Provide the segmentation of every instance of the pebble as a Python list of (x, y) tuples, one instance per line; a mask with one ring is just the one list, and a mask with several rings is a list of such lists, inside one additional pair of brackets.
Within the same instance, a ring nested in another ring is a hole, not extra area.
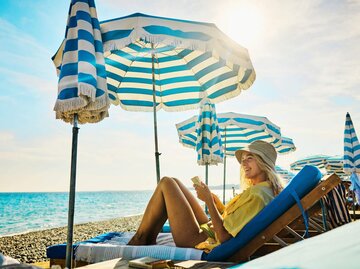
[[(61, 228), (56, 228), (9, 236), (0, 237), (0, 252), (7, 256), (14, 258), (24, 263), (29, 263), (40, 262), (49, 260), (46, 256), (46, 247), (56, 244), (66, 243), (67, 237), (67, 227), (59, 227)], [(136, 231), (141, 221), (142, 215), (135, 215), (137, 216), (125, 217), (103, 221), (74, 225), (73, 243), (86, 240), (104, 233), (111, 232)]]

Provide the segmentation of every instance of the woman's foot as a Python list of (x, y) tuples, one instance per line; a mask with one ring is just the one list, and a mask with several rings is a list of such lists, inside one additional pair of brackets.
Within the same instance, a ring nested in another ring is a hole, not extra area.
[(128, 243), (127, 245), (147, 245), (146, 238), (141, 234), (135, 233), (135, 234)]

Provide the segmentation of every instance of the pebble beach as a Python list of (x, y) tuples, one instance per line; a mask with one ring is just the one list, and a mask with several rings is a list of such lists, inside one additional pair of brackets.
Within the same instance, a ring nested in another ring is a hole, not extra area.
[[(46, 248), (51, 245), (65, 243), (67, 239), (67, 227), (61, 227), (59, 228), (55, 228), (21, 234), (9, 236), (0, 237), (0, 252), (7, 256), (14, 258), (24, 263), (31, 263), (47, 261), (46, 254)], [(123, 217), (104, 221), (92, 222), (82, 224), (74, 225), (73, 243), (83, 241), (107, 232), (135, 231), (139, 225), (142, 217), (142, 215), (134, 215), (136, 216)]]

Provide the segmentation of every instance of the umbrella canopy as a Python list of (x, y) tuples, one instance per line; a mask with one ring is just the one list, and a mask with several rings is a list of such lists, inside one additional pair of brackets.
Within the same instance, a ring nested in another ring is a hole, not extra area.
[(242, 90), (250, 87), (255, 79), (255, 72), (249, 57), (248, 51), (233, 41), (218, 29), (215, 24), (151, 16), (145, 14), (137, 13), (128, 16), (102, 22), (101, 28), (106, 55), (107, 82), (111, 99), (114, 104), (120, 104), (125, 110), (140, 111), (153, 111), (153, 74), (155, 82), (155, 91), (156, 109), (162, 108), (167, 111), (179, 111), (187, 109), (195, 109), (199, 107), (199, 103), (204, 97), (208, 97), (213, 104), (237, 96)]
[(344, 161), (343, 157), (337, 156), (333, 156), (335, 157), (330, 157), (326, 160), (325, 167), (327, 174), (330, 174), (334, 173), (336, 174), (343, 180), (347, 178), (345, 173), (343, 169), (344, 167)]
[(58, 53), (52, 58), (57, 68), (59, 78), (58, 85), (58, 94), (54, 109), (56, 112), (56, 118), (69, 122), (74, 124), (73, 129), (71, 167), (68, 219), (68, 226), (66, 256), (66, 268), (72, 268), (73, 246), (73, 232), (76, 178), (77, 143), (78, 133), (77, 123), (93, 123), (101, 120), (108, 115), (109, 100), (107, 90), (105, 64), (103, 53), (103, 47), (99, 23), (96, 12), (94, 0), (72, 0), (70, 4), (66, 29), (65, 34), (65, 38)]
[[(242, 149), (255, 140), (262, 140), (271, 143), (280, 154), (288, 153), (297, 150), (291, 138), (281, 136), (280, 128), (265, 117), (241, 114), (232, 112), (227, 113), (221, 113), (217, 114), (223, 146), (226, 147), (225, 152), (227, 156), (234, 156), (237, 149)], [(178, 132), (180, 143), (187, 147), (195, 148), (197, 137), (196, 129), (198, 128), (196, 115), (186, 120), (177, 124), (176, 125)]]
[[(106, 59), (107, 82), (109, 91), (109, 96), (113, 104), (118, 104), (124, 109), (134, 111), (154, 111), (154, 119), (155, 154), (157, 167), (157, 179), (160, 179), (159, 157), (157, 135), (156, 111), (162, 108), (167, 111), (178, 111), (198, 108), (202, 99), (208, 97), (214, 104), (236, 96), (243, 90), (249, 88), (255, 80), (256, 75), (247, 50), (233, 41), (218, 29), (215, 24), (159, 17), (137, 13), (128, 16), (106, 21), (100, 23)], [(62, 53), (61, 47), (57, 54)]]
[(283, 180), (284, 178), (285, 183), (288, 183), (295, 175), (295, 174), (279, 166), (275, 166), (276, 171), (282, 178)]
[(298, 160), (291, 164), (290, 165), (291, 170), (298, 171), (302, 169), (305, 165), (311, 165), (315, 166), (320, 169), (326, 168), (325, 167), (326, 162), (327, 164), (327, 159), (331, 157), (327, 155), (312, 155)]
[[(280, 128), (265, 117), (241, 114), (232, 112), (227, 113), (221, 113), (217, 114), (220, 130), (222, 142), (225, 154), (224, 159), (224, 180), (223, 184), (225, 187), (226, 177), (226, 156), (234, 156), (237, 149), (242, 149), (255, 140), (262, 140), (271, 143), (275, 148), (279, 154), (284, 154), (297, 150), (291, 138), (281, 137), (281, 133)], [(180, 143), (187, 147), (196, 148), (197, 134), (198, 124), (196, 120), (196, 115), (186, 120), (175, 125), (178, 131)], [(223, 191), (223, 203), (225, 200), (225, 191)]]
[(349, 113), (347, 113), (346, 118), (344, 136), (344, 172), (347, 174), (351, 174), (350, 178), (351, 182), (351, 189), (355, 192), (358, 203), (360, 200), (360, 181), (358, 173), (360, 173), (360, 145)]

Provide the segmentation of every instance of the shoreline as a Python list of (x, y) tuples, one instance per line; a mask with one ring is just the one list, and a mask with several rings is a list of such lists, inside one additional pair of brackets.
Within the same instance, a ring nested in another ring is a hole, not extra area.
[[(4, 237), (10, 237), (15, 236), (29, 234), (27, 233), (39, 232), (54, 229), (68, 227), (66, 226), (58, 226), (54, 227), (50, 227), (37, 229), (29, 230), (22, 232), (15, 233), (11, 234), (0, 234), (0, 239)], [(142, 212), (141, 214), (137, 214), (131, 215), (123, 216), (116, 218), (105, 219), (101, 220), (97, 220), (86, 222), (82, 222), (74, 224), (74, 228), (76, 225), (80, 225), (92, 223), (103, 222), (115, 220), (121, 218), (129, 218), (133, 217), (142, 216)]]
[[(46, 248), (52, 245), (66, 243), (67, 237), (67, 226), (61, 227), (27, 232), (13, 235), (5, 235), (0, 237), (0, 253), (18, 260), (23, 263), (31, 263), (47, 261), (46, 254)], [(138, 215), (134, 215), (125, 217), (114, 218), (114, 219), (78, 224), (74, 225), (73, 238), (73, 243), (83, 241), (104, 233), (118, 231), (118, 232), (127, 231), (136, 231), (142, 218), (142, 214)]]

